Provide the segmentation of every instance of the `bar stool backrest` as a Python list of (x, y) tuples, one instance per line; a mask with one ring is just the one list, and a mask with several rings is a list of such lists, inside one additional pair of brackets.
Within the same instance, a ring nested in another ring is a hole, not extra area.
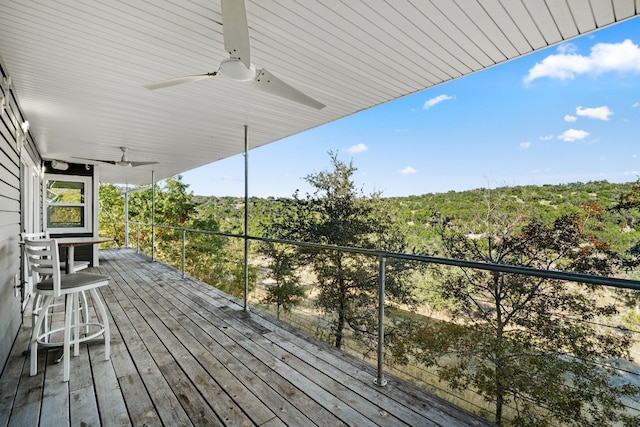
[(52, 287), (53, 295), (57, 297), (61, 295), (60, 288), (60, 263), (57, 243), (55, 239), (43, 239), (41, 240), (25, 240), (25, 253), (29, 265), (29, 269), (32, 275), (35, 273), (48, 278), (44, 280), (52, 280)]
[(29, 233), (25, 232), (21, 233), (21, 237), (23, 241), (30, 240), (35, 240), (50, 239), (50, 236), (48, 231), (40, 231), (42, 232), (37, 232)]
[[(29, 240), (37, 240), (50, 239), (49, 231), (42, 231), (40, 232), (30, 232), (32, 233), (24, 232), (21, 233), (21, 238), (23, 242)], [(29, 275), (31, 278), (34, 285), (44, 279), (48, 277), (40, 275), (36, 272), (29, 269)]]

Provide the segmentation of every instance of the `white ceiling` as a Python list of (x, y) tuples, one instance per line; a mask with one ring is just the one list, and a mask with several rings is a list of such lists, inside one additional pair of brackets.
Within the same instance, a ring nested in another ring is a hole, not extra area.
[(159, 180), (244, 151), (244, 125), (249, 126), (249, 148), (261, 146), (388, 101), (410, 94), (635, 16), (640, 9), (640, 0), (246, 0), (253, 61), (327, 106), (319, 111), (251, 88), (222, 76), (149, 92), (142, 85), (169, 78), (216, 71), (221, 60), (229, 56), (224, 50), (219, 0), (131, 0), (127, 1), (61, 0), (0, 0), (0, 60), (10, 75), (21, 106), (30, 123), (31, 133), (44, 158), (78, 162), (75, 157), (119, 160), (121, 146), (129, 147), (129, 161), (159, 161), (159, 165), (134, 168), (101, 165), (100, 176), (104, 182), (148, 184), (152, 167)]

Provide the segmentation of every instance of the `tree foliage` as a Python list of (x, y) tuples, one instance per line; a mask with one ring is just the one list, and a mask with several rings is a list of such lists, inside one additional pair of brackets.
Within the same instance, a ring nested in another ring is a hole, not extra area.
[[(634, 399), (639, 390), (623, 381), (610, 363), (628, 356), (629, 336), (599, 326), (616, 313), (612, 294), (597, 287), (507, 274), (442, 267), (420, 272), (403, 262), (387, 260), (387, 299), (393, 305), (414, 302), (413, 290), (432, 307), (434, 318), (417, 315), (387, 330), (388, 355), (397, 360), (417, 360), (433, 367), (452, 388), (462, 390), (474, 389), (494, 405), (493, 417), (501, 423), (512, 420), (513, 425), (636, 425), (639, 421), (623, 414), (622, 399)], [(305, 178), (316, 191), (303, 197), (296, 192), (291, 198), (250, 198), (250, 234), (328, 245), (407, 252), (422, 253), (493, 263), (601, 274), (616, 274), (617, 257), (639, 242), (640, 186), (599, 182), (498, 188), (384, 199), (377, 193), (366, 195), (353, 184), (354, 167), (330, 152), (331, 170), (310, 174)], [(303, 267), (312, 271), (318, 293), (314, 302), (331, 322), (331, 342), (340, 348), (348, 335), (366, 341), (376, 333), (378, 258), (335, 249), (321, 250), (310, 246), (299, 249), (277, 244), (250, 247), (266, 256), (275, 285), (268, 287), (266, 301), (287, 310), (294, 307), (304, 294), (297, 275)], [(156, 256), (179, 268), (182, 232), (161, 225), (239, 234), (243, 228), (244, 199), (233, 197), (194, 197), (179, 176), (156, 185)], [(186, 231), (187, 273), (241, 298), (244, 290), (242, 239)], [(115, 236), (122, 247), (124, 233), (114, 222), (123, 220), (123, 192), (119, 187), (102, 185), (100, 191), (101, 234)], [(151, 189), (130, 193), (130, 220), (151, 224)], [(638, 317), (638, 293), (624, 292), (630, 311), (621, 318), (631, 322)], [(141, 227), (141, 239), (149, 249), (151, 227)], [(255, 287), (257, 267), (250, 266), (250, 291)]]
[[(629, 214), (629, 212), (640, 212), (640, 178), (626, 191), (620, 195), (617, 203), (608, 210), (619, 213), (624, 213), (627, 219), (626, 223), (628, 228), (633, 227), (637, 228), (637, 224)], [(627, 325), (634, 329), (640, 329), (640, 291), (636, 291), (632, 293), (624, 292), (621, 296), (627, 306), (633, 307), (633, 310), (626, 314), (623, 318)], [(640, 241), (635, 241), (628, 249), (627, 256), (624, 261), (624, 265), (627, 269), (634, 270), (640, 265)]]
[[(433, 286), (444, 299), (451, 301), (450, 321), (413, 325), (404, 336), (396, 338), (392, 345), (395, 356), (401, 359), (410, 355), (427, 364), (436, 367), (439, 377), (456, 390), (473, 389), (494, 405), (495, 422), (503, 424), (507, 407), (514, 426), (562, 424), (578, 426), (593, 425), (638, 425), (638, 419), (624, 413), (624, 398), (635, 397), (640, 390), (623, 380), (615, 369), (603, 362), (624, 357), (630, 344), (628, 335), (600, 329), (594, 321), (607, 318), (617, 313), (615, 306), (605, 301), (601, 287), (575, 284), (558, 280), (463, 268), (439, 268), (441, 280)], [(445, 257), (500, 264), (610, 275), (616, 264), (616, 257), (607, 244), (597, 239), (590, 228), (594, 213), (592, 205), (584, 214), (564, 214), (551, 221), (529, 218), (517, 212), (511, 214), (489, 202), (485, 216), (477, 220), (473, 228), (462, 227), (454, 221), (442, 221), (439, 229)]]
[(100, 234), (104, 236), (109, 236), (114, 238), (114, 242), (117, 247), (124, 247), (124, 201), (121, 189), (113, 184), (101, 184), (99, 188), (99, 210), (98, 215), (100, 227)]
[[(154, 249), (157, 258), (177, 268), (181, 268), (182, 260), (182, 243), (184, 238), (185, 247), (186, 272), (235, 296), (244, 296), (244, 274), (242, 254), (238, 241), (229, 241), (218, 235), (206, 232), (219, 232), (219, 223), (215, 214), (203, 206), (195, 203), (193, 194), (188, 191), (188, 185), (182, 181), (183, 177), (179, 176), (154, 184), (154, 188), (136, 189), (129, 193), (129, 221), (134, 224), (141, 223), (140, 232), (141, 247), (144, 252), (151, 252), (151, 224), (155, 224)], [(124, 190), (112, 185), (102, 185), (100, 190), (101, 212), (101, 234), (111, 235), (120, 242), (124, 241), (121, 223), (124, 219)], [(249, 271), (250, 275), (250, 290), (255, 287), (256, 271), (252, 266)], [(205, 232), (186, 231), (182, 228), (189, 230), (200, 230)]]
[[(272, 237), (346, 247), (373, 249), (385, 248), (391, 250), (402, 250), (404, 246), (403, 236), (393, 231), (390, 219), (380, 208), (378, 193), (367, 196), (358, 191), (352, 179), (356, 168), (350, 163), (340, 161), (335, 153), (329, 153), (332, 169), (310, 174), (305, 179), (316, 191), (302, 198), (297, 194), (282, 208), (265, 233)], [(302, 247), (296, 252), (299, 264), (311, 266), (316, 278), (319, 293), (315, 302), (317, 307), (332, 318), (331, 335), (335, 347), (341, 348), (347, 327), (356, 337), (364, 339), (377, 329), (377, 320), (378, 259), (370, 255), (339, 250)], [(387, 271), (387, 296), (391, 301), (406, 302), (410, 301), (410, 293), (401, 278), (405, 265), (400, 262), (391, 263)]]
[(276, 305), (277, 317), (279, 320), (281, 309), (288, 313), (304, 299), (306, 293), (304, 287), (300, 285), (299, 270), (295, 257), (295, 252), (293, 248), (283, 244), (267, 242), (262, 244), (261, 252), (267, 256), (269, 276), (274, 280), (274, 284), (268, 286), (266, 295), (263, 299), (263, 303)]

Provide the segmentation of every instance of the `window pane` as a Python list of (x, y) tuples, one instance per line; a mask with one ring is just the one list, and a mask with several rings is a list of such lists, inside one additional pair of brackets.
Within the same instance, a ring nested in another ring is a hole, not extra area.
[(83, 182), (61, 181), (48, 181), (47, 186), (47, 200), (49, 204), (58, 204), (62, 203), (69, 204), (81, 204), (85, 202), (85, 190)]
[(47, 228), (80, 228), (84, 227), (84, 207), (79, 207), (47, 206)]

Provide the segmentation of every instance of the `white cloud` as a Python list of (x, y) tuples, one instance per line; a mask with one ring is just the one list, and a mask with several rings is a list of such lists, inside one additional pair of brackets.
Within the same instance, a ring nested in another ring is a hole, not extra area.
[(352, 154), (355, 154), (364, 152), (368, 150), (368, 148), (365, 144), (361, 143), (359, 143), (348, 148), (347, 151)]
[(571, 142), (579, 140), (586, 138), (589, 134), (589, 132), (583, 130), (569, 129), (562, 134), (557, 137), (562, 140), (567, 142)]
[(536, 79), (545, 77), (563, 80), (572, 79), (581, 74), (597, 75), (608, 72), (629, 72), (640, 73), (640, 48), (629, 39), (619, 43), (598, 43), (592, 47), (589, 56), (578, 55), (573, 48), (569, 49), (563, 44), (558, 49), (558, 54), (548, 56), (533, 66), (524, 79), (524, 83), (529, 83)]
[(557, 51), (562, 54), (570, 54), (574, 53), (578, 51), (578, 49), (576, 45), (572, 43), (565, 43), (563, 44), (562, 44), (557, 47)]
[(552, 135), (547, 135), (543, 136), (541, 136), (538, 138), (542, 141), (546, 141), (551, 140), (555, 137)]
[(569, 122), (574, 122), (578, 119), (577, 118), (576, 116), (566, 115), (564, 117), (564, 121)]
[(531, 144), (530, 142), (523, 142), (519, 144), (520, 147), (524, 149), (526, 149), (530, 148)]
[(609, 120), (609, 116), (614, 113), (606, 106), (591, 108), (583, 108), (579, 105), (576, 109), (576, 115), (580, 116), (607, 121)]
[(454, 99), (454, 97), (444, 94), (443, 94), (436, 97), (430, 99), (425, 102), (422, 108), (426, 110), (444, 101), (450, 100)]
[(417, 173), (416, 169), (410, 166), (407, 166), (407, 167), (401, 170), (400, 173), (403, 175), (408, 175)]
[(632, 105), (633, 108), (638, 108), (636, 107), (640, 106), (640, 102), (636, 102), (633, 104)]

